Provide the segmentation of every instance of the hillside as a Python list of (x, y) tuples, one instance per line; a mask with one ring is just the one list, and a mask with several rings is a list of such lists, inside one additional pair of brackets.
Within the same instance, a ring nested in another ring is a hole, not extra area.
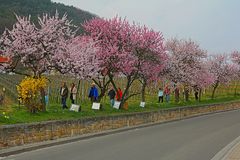
[[(71, 6), (67, 6), (59, 3), (51, 2), (51, 0), (0, 0), (0, 34), (2, 34), (5, 28), (5, 27), (10, 28), (12, 28), (12, 25), (15, 23), (16, 19), (14, 13), (21, 15), (27, 16), (27, 15), (31, 14), (33, 20), (37, 21), (36, 20), (37, 15), (41, 15), (44, 13), (49, 13), (54, 14), (57, 9), (60, 14), (61, 15), (65, 13), (69, 14), (68, 15), (68, 18), (72, 20), (75, 25), (80, 25), (81, 23), (94, 17), (96, 17), (97, 16), (86, 11), (81, 10)], [(82, 32), (82, 30), (79, 31)]]

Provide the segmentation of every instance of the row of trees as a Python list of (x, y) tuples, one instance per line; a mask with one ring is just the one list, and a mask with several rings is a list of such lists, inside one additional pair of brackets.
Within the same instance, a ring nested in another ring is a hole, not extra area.
[[(2, 55), (10, 58), (11, 62), (1, 66), (1, 70), (22, 74), (39, 78), (45, 73), (49, 73), (53, 70), (58, 71), (63, 74), (67, 74), (75, 76), (81, 79), (90, 79), (94, 81), (100, 89), (100, 101), (107, 90), (108, 85), (112, 84), (116, 91), (117, 89), (116, 81), (118, 77), (125, 77), (127, 81), (123, 92), (122, 105), (131, 97), (138, 94), (142, 94), (142, 101), (145, 101), (145, 88), (149, 84), (160, 79), (167, 79), (177, 84), (181, 84), (186, 88), (192, 87), (201, 91), (204, 87), (213, 86), (213, 96), (220, 83), (228, 83), (232, 80), (238, 78), (240, 59), (240, 52), (234, 52), (229, 56), (220, 54), (213, 56), (209, 56), (205, 50), (201, 49), (197, 43), (191, 40), (180, 40), (176, 39), (164, 40), (162, 33), (134, 23), (130, 23), (125, 19), (117, 17), (110, 19), (104, 19), (96, 18), (86, 22), (82, 26), (87, 34), (76, 36), (77, 27), (68, 20), (66, 14), (61, 18), (57, 12), (53, 17), (44, 13), (43, 17), (38, 17), (38, 24), (33, 24), (30, 17), (21, 17), (16, 15), (17, 21), (12, 30), (6, 29), (0, 40), (0, 44), (3, 51)], [(142, 88), (140, 93), (130, 93), (129, 89), (136, 80), (142, 82)], [(17, 69), (19, 65), (23, 65), (29, 72), (20, 73)]]

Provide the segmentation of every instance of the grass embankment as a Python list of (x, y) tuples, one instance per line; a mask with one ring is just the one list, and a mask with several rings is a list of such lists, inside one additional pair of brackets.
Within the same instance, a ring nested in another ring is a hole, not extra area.
[[(62, 110), (60, 104), (51, 104), (51, 105), (47, 107), (47, 112), (43, 112), (34, 114), (29, 113), (23, 106), (14, 105), (10, 107), (7, 107), (7, 108), (12, 108), (6, 113), (4, 114), (7, 116), (0, 116), (0, 125), (10, 124), (25, 123), (37, 122), (53, 120), (59, 120), (78, 119), (86, 117), (107, 116), (117, 115), (124, 114), (139, 112), (153, 111), (170, 108), (185, 106), (195, 106), (207, 104), (220, 103), (236, 101), (238, 101), (240, 97), (239, 96), (233, 97), (229, 97), (217, 98), (213, 100), (209, 99), (205, 99), (200, 102), (197, 102), (193, 100), (191, 100), (188, 102), (184, 102), (176, 103), (172, 101), (169, 103), (163, 103), (159, 104), (156, 99), (151, 102), (147, 103), (146, 107), (144, 108), (139, 107), (139, 102), (131, 102), (129, 105), (129, 109), (127, 110), (117, 110), (113, 108), (108, 104), (103, 104), (104, 106), (102, 110), (93, 110), (91, 109), (91, 105), (89, 102), (81, 103), (82, 108), (81, 112), (75, 113), (77, 112), (72, 112), (68, 110)], [(3, 109), (6, 108), (6, 107), (2, 106), (0, 106), (0, 112), (1, 114), (6, 111)]]

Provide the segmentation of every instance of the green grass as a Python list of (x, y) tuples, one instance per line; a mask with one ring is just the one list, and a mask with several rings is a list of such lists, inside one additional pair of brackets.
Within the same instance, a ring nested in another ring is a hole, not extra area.
[[(17, 96), (16, 85), (22, 80), (23, 76), (15, 75), (0, 74), (0, 93), (3, 87), (7, 88), (6, 89), (6, 95), (5, 106), (0, 106), (0, 125), (8, 124), (27, 123), (54, 120), (78, 119), (86, 117), (107, 116), (139, 112), (154, 111), (162, 109), (178, 107), (185, 106), (194, 106), (207, 104), (228, 102), (232, 101), (236, 101), (240, 99), (240, 85), (237, 84), (240, 82), (233, 82), (228, 85), (220, 85), (216, 92), (216, 99), (212, 100), (210, 99), (212, 91), (212, 87), (206, 88), (203, 92), (204, 95), (201, 102), (197, 102), (191, 97), (189, 102), (184, 102), (182, 97), (182, 93), (181, 91), (180, 103), (175, 104), (174, 99), (172, 94), (171, 99), (172, 100), (169, 104), (165, 103), (161, 104), (157, 103), (157, 98), (158, 86), (162, 86), (160, 84), (156, 85), (157, 86), (152, 85), (147, 88), (146, 93), (146, 107), (144, 108), (138, 107), (141, 100), (141, 95), (133, 96), (129, 101), (129, 108), (127, 111), (123, 110), (117, 110), (112, 108), (109, 104), (109, 99), (106, 95), (102, 100), (104, 106), (102, 110), (98, 111), (91, 110), (91, 105), (87, 98), (91, 81), (82, 80), (79, 86), (79, 90), (78, 99), (81, 102), (82, 110), (81, 112), (77, 113), (66, 110), (63, 111), (61, 108), (60, 102), (59, 88), (62, 81), (67, 81), (69, 87), (71, 82), (75, 82), (77, 84), (78, 80), (70, 77), (62, 76), (49, 76), (50, 81), (49, 84), (49, 99), (51, 103), (47, 108), (47, 112), (41, 113), (31, 114), (26, 110), (24, 106), (20, 106), (20, 109), (16, 104)], [(132, 93), (138, 92), (141, 88), (139, 82), (135, 82), (131, 88)], [(124, 88), (125, 80), (120, 78), (117, 82), (119, 87)], [(1, 115), (2, 112), (6, 112), (7, 116), (9, 116), (9, 119)], [(237, 97), (232, 96), (235, 94), (235, 88), (236, 88)], [(191, 91), (190, 96), (194, 96)]]
[[(146, 107), (144, 108), (139, 107), (139, 103), (137, 102), (132, 102), (129, 104), (129, 108), (126, 112), (126, 110), (117, 110), (113, 108), (108, 104), (102, 104), (104, 105), (102, 110), (93, 110), (92, 111), (90, 102), (87, 102), (81, 103), (82, 109), (82, 111), (77, 113), (76, 112), (72, 112), (68, 110), (62, 110), (61, 105), (59, 104), (51, 104), (51, 105), (47, 107), (47, 112), (41, 112), (34, 114), (29, 113), (24, 107), (25, 106), (21, 106), (15, 105), (11, 106), (11, 112), (5, 114), (10, 117), (7, 119), (0, 115), (0, 124), (2, 125), (9, 124), (26, 123), (46, 121), (55, 120), (59, 120), (78, 119), (87, 117), (108, 116), (124, 114), (140, 112), (153, 111), (170, 108), (185, 106), (196, 106), (200, 105), (218, 103), (222, 103), (234, 101), (238, 101), (240, 97), (239, 96), (235, 97), (231, 96), (233, 97), (227, 97), (217, 98), (213, 100), (209, 99), (204, 99), (200, 102), (197, 102), (191, 99), (189, 102), (184, 102), (176, 103), (172, 101), (169, 103), (163, 103), (159, 104), (156, 99), (152, 99), (152, 101), (146, 104)], [(0, 113), (4, 112), (3, 111), (2, 107), (0, 107)]]

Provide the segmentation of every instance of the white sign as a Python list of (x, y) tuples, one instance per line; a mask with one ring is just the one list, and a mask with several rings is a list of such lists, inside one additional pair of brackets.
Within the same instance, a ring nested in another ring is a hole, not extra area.
[(70, 111), (79, 112), (80, 110), (80, 105), (72, 104), (70, 108)]
[(113, 108), (117, 109), (121, 108), (120, 107), (121, 102), (119, 101), (115, 101), (114, 104)]
[(92, 108), (92, 109), (96, 110), (100, 110), (100, 103), (93, 103)]
[(140, 107), (144, 108), (145, 106), (145, 102), (141, 102), (140, 105)]

